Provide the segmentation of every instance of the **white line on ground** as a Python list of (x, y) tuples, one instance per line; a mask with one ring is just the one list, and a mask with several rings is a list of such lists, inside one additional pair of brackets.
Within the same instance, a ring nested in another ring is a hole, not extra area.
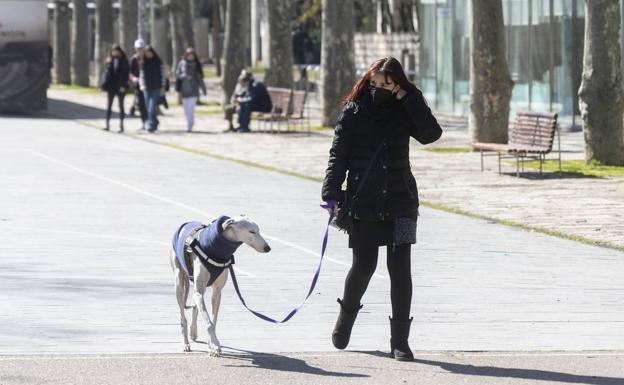
[[(0, 228), (8, 231), (12, 230), (25, 231), (31, 232), (32, 231), (53, 233), (56, 234), (64, 234), (82, 236), (92, 238), (116, 239), (134, 242), (163, 245), (167, 246), (171, 243), (144, 239), (122, 236), (98, 233), (85, 232), (66, 230), (62, 230), (24, 226), (4, 225), (0, 224)], [(256, 276), (237, 267), (235, 267), (236, 272), (254, 279)]]
[[(135, 192), (188, 210), (209, 218), (216, 218), (217, 216), (195, 208), (191, 206), (163, 196), (149, 192), (140, 188), (128, 184), (81, 168), (65, 162), (35, 150), (29, 149), (28, 151), (32, 154), (57, 164), (73, 170), (79, 173), (99, 179), (128, 189)], [(265, 237), (281, 244), (292, 247), (316, 257), (320, 259), (320, 254), (306, 248), (274, 236), (266, 235), (265, 233)], [(341, 265), (350, 267), (350, 265), (341, 261), (329, 257), (325, 257), (326, 260)], [(375, 272), (374, 276), (378, 278), (388, 278), (383, 275)]]

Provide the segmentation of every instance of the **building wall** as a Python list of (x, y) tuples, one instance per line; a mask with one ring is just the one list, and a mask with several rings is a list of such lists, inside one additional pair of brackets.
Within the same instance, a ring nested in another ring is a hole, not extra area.
[[(576, 95), (579, 87), (582, 68), (583, 34), (584, 22), (584, 6), (582, 0), (502, 0), (505, 26), (508, 63), (512, 79), (515, 83), (511, 102), (512, 114), (519, 110), (552, 111), (559, 112), (563, 127), (578, 123), (578, 100)], [(422, 0), (422, 10), (420, 84), (429, 103), (438, 110), (459, 115), (467, 115), (469, 106), (469, 70), (470, 56), (469, 45), (471, 13), (469, 0)]]

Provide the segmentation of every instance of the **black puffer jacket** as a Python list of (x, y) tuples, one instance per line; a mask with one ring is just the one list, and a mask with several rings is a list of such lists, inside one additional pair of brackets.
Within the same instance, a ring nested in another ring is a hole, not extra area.
[(416, 217), (419, 205), (416, 181), (410, 170), (409, 153), (409, 141), (411, 136), (423, 144), (431, 143), (440, 138), (442, 131), (421, 93), (409, 93), (400, 100), (393, 102), (390, 108), (390, 114), (385, 114), (380, 120), (379, 113), (373, 110), (372, 97), (365, 90), (357, 101), (349, 103), (344, 109), (337, 123), (322, 192), (323, 200), (334, 200), (342, 202), (345, 196), (341, 189), (348, 170), (347, 189), (352, 196), (378, 146), (385, 141), (358, 196), (354, 206), (354, 218), (369, 221), (382, 221), (404, 216)]

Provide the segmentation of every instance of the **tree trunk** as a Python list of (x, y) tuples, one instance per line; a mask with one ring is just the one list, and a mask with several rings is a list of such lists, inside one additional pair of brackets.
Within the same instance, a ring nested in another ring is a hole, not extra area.
[(166, 66), (170, 68), (172, 67), (171, 54), (172, 46), (170, 32), (171, 34), (169, 8), (169, 4), (167, 1), (163, 1), (161, 11), (161, 18), (162, 22), (161, 27), (162, 29), (158, 35), (162, 37), (162, 40), (158, 41), (158, 44), (156, 49), (163, 62)]
[(81, 86), (89, 87), (89, 48), (88, 19), (87, 0), (73, 0), (72, 33), (72, 54), (71, 58), (72, 76), (72, 83)]
[(100, 80), (102, 73), (102, 67), (108, 51), (114, 43), (113, 22), (113, 11), (112, 2), (109, 0), (96, 0), (96, 6), (95, 21), (96, 27), (95, 50), (96, 76), (98, 85), (100, 84)]
[(194, 41), (192, 20), (189, 0), (170, 0), (169, 8), (172, 49), (172, 68), (175, 69), (185, 50), (189, 47), (194, 47)]
[(422, 24), (422, 5), (421, 0), (414, 0), (412, 7), (412, 21), (411, 23), (416, 36), (417, 46), (417, 51), (415, 54), (416, 67), (415, 70), (414, 82), (417, 84), (421, 84), (422, 79), (421, 76), (421, 68), (423, 47), (422, 42), (422, 32), (421, 28)]
[(268, 7), (267, 12), (269, 26), (270, 46), (270, 59), (266, 71), (265, 81), (267, 85), (278, 87), (293, 88), (293, 56), (291, 32), (290, 28), (292, 17), (291, 4), (291, 0), (272, 0), (267, 2)]
[(54, 66), (54, 71), (56, 79), (56, 83), (63, 84), (70, 84), (71, 80), (70, 63), (71, 59), (70, 48), (70, 10), (67, 0), (56, 0), (54, 15), (54, 38), (53, 42)]
[(227, 0), (225, 35), (225, 52), (224, 63), (223, 80), (224, 100), (226, 104), (234, 90), (240, 73), (244, 67), (245, 58), (244, 45), (244, 36), (239, 32), (245, 27), (241, 24), (243, 20), (240, 16), (243, 12), (248, 11), (246, 0)]
[(472, 142), (508, 143), (508, 131), (510, 102), (513, 83), (510, 77), (505, 55), (505, 39), (502, 8), (501, 0), (471, 0), (473, 19), (471, 29), (470, 98), (469, 130)]
[(213, 0), (212, 5), (213, 6), (211, 23), (212, 23), (211, 29), (213, 53), (213, 59), (215, 66), (216, 75), (220, 77), (222, 75), (221, 66), (221, 42), (220, 35), (221, 27), (220, 6), (220, 1), (216, 0), (217, 1)]
[(405, 30), (403, 25), (402, 14), (402, 0), (389, 0), (389, 7), (391, 10), (391, 30), (394, 32), (400, 32)]
[(182, 35), (183, 50), (190, 47), (195, 48), (194, 29), (194, 17), (192, 13), (191, 6), (191, 0), (180, 0), (181, 10), (178, 16), (180, 17), (180, 22), (182, 29)]
[(385, 33), (387, 29), (387, 25), (385, 17), (385, 2), (388, 0), (377, 0), (376, 3), (375, 15), (376, 21), (376, 32), (379, 33)]
[(180, 19), (179, 14), (181, 12), (181, 8), (180, 4), (181, 0), (170, 0), (168, 8), (169, 14), (169, 22), (171, 43), (172, 65), (172, 70), (175, 71), (178, 61), (179, 61), (183, 51), (182, 30), (180, 23)]
[(137, 0), (119, 0), (119, 42), (123, 50), (129, 55), (134, 51), (133, 46), (134, 40), (136, 40), (138, 35), (138, 27), (137, 23), (138, 17), (138, 4)]
[(620, 23), (620, 2), (611, 0), (593, 0), (585, 2), (585, 36), (582, 81), (579, 91), (579, 102), (585, 139), (586, 158), (588, 162), (594, 160), (611, 165), (624, 165), (623, 93), (619, 37)]
[(321, 106), (322, 124), (326, 126), (333, 126), (342, 108), (340, 101), (349, 91), (353, 87), (355, 80), (354, 49), (353, 36), (354, 32), (353, 7), (352, 0), (337, 1), (333, 0), (322, 0), (322, 39), (321, 62)]

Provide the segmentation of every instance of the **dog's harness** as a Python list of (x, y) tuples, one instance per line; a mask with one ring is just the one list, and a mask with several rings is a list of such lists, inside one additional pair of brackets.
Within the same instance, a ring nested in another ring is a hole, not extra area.
[(193, 280), (193, 270), (191, 254), (196, 255), (204, 267), (209, 271), (210, 275), (208, 286), (212, 285), (217, 277), (227, 268), (234, 264), (234, 253), (242, 243), (229, 241), (222, 235), (223, 229), (223, 224), (229, 217), (225, 216), (221, 216), (207, 226), (199, 222), (188, 222), (183, 224), (174, 235), (172, 243), (177, 257), (182, 267), (185, 271), (192, 282)]

